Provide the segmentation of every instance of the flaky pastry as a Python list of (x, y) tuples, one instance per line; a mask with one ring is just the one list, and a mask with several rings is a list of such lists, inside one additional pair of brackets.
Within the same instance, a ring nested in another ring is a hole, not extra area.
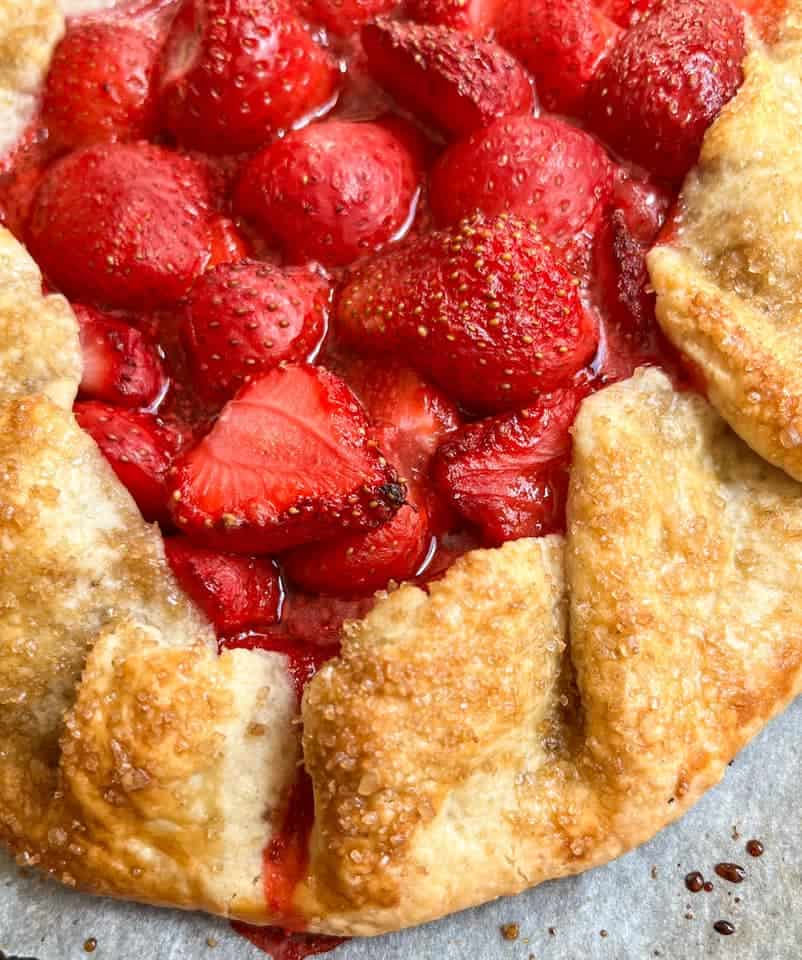
[[(0, 249), (0, 838), (24, 865), (35, 865), (65, 883), (103, 894), (337, 934), (371, 935), (398, 929), (603, 863), (652, 837), (720, 779), (733, 755), (802, 689), (802, 487), (754, 453), (702, 397), (677, 390), (663, 373), (650, 368), (585, 400), (575, 426), (567, 533), (469, 553), (426, 590), (408, 584), (382, 596), (366, 619), (348, 626), (341, 656), (322, 668), (299, 704), (284, 655), (237, 649), (218, 655), (212, 628), (174, 582), (157, 529), (150, 527), (70, 411), (81, 375), (77, 322), (63, 297), (42, 295), (40, 272), (20, 244), (2, 232)], [(679, 242), (651, 258), (663, 325), (708, 375), (712, 400), (754, 448), (799, 477), (773, 411), (792, 394), (793, 262), (801, 162), (784, 130), (795, 118), (797, 21), (792, 11), (779, 45), (751, 54), (746, 86), (710, 134), (685, 196), (686, 215)], [(306, 872), (282, 907), (262, 857), (277, 833), (301, 760), (314, 784), (315, 814)], [(40, 73), (64, 24), (51, 2), (0, 4), (0, 49), (23, 50), (4, 20), (25, 8), (32, 51), (24, 62)], [(744, 183), (758, 171), (752, 126), (764, 116), (768, 176), (788, 192), (788, 223), (770, 208), (744, 215)], [(776, 369), (739, 347), (752, 336), (778, 345)], [(20, 91), (37, 79), (21, 66), (3, 82)], [(760, 231), (769, 215), (785, 224), (774, 247)], [(770, 107), (782, 88), (786, 113)], [(797, 415), (789, 398), (786, 434)], [(739, 212), (726, 205), (741, 190)]]

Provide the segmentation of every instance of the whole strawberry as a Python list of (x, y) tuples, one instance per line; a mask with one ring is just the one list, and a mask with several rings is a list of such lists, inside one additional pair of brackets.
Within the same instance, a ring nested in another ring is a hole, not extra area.
[(283, 0), (184, 0), (173, 24), (165, 49), (161, 80), (161, 111), (166, 128), (185, 146), (215, 154), (242, 152), (255, 149), (329, 101), (335, 93), (337, 74), (332, 57), (316, 43), (292, 7)]
[(497, 33), (497, 40), (515, 55), (534, 76), (539, 100), (547, 110), (570, 115), (581, 115), (588, 87), (618, 32), (616, 25), (592, 5), (590, 0), (514, 0), (505, 4)]
[(447, 26), (482, 38), (491, 30), (499, 14), (503, 10), (504, 0), (409, 0), (405, 9), (410, 19), (425, 24)]
[(99, 142), (130, 141), (149, 137), (156, 129), (156, 100), (154, 86), (159, 50), (155, 40), (143, 33), (121, 24), (80, 21), (71, 26), (56, 49), (48, 74), (42, 102), (42, 122), (47, 129), (50, 143), (63, 152)]
[(595, 322), (583, 308), (572, 276), (543, 240), (534, 224), (512, 216), (486, 217), (479, 215), (452, 229), (421, 236), (370, 261), (354, 271), (339, 294), (336, 311), (338, 333), (357, 350), (395, 356), (427, 376), (468, 409), (481, 412), (508, 410), (526, 405), (541, 392), (562, 385), (594, 355), (598, 339)]
[(83, 372), (79, 392), (83, 399), (99, 400), (113, 405), (131, 408), (148, 407), (156, 402), (164, 393), (168, 383), (163, 364), (156, 345), (140, 331), (115, 317), (81, 305), (72, 305), (79, 325)]
[(215, 552), (195, 545), (187, 537), (170, 537), (165, 542), (165, 553), (172, 569), (180, 584), (211, 621), (220, 636), (274, 623), (279, 619), (282, 597), (281, 581), (276, 563), (266, 558), (245, 557)]
[(251, 260), (245, 260), (232, 264), (225, 264), (208, 271), (195, 285), (189, 295), (181, 328), (181, 335), (189, 358), (194, 386), (205, 400), (220, 404), (231, 398), (244, 383), (285, 362), (306, 360), (320, 344), (326, 329), (329, 298), (329, 285), (319, 277), (304, 270), (289, 273), (267, 263)]
[(50, 167), (38, 188), (28, 227), (28, 244), (50, 282), (72, 299), (120, 309), (142, 310), (172, 304), (183, 296), (205, 267), (211, 254), (210, 210), (211, 198), (203, 166), (190, 159), (149, 143), (96, 145), (71, 153)]
[(562, 245), (576, 235), (608, 203), (612, 189), (612, 165), (603, 149), (594, 138), (558, 119), (523, 116), (502, 119), (449, 148), (442, 154), (431, 175), (430, 204), (439, 224), (453, 224), (477, 211), (489, 214), (513, 213), (533, 221), (546, 241)]
[(398, 0), (297, 0), (296, 5), (299, 12), (306, 20), (322, 24), (330, 33), (346, 37), (354, 34), (361, 24), (381, 14), (390, 12), (399, 5)]
[(518, 62), (496, 43), (479, 40), (447, 27), (383, 20), (363, 26), (361, 35), (370, 73), (402, 106), (454, 137), (464, 136), (500, 117), (528, 113), (533, 107), (533, 94), (526, 73)]
[(173, 461), (187, 440), (183, 429), (147, 413), (119, 408), (93, 401), (76, 403), (74, 410), (77, 422), (93, 438), (122, 483), (128, 490), (146, 520), (169, 522), (167, 476)]
[(451, 436), (438, 450), (432, 468), (432, 477), (437, 490), (461, 516), (480, 532), (485, 543), (492, 546), (523, 537), (545, 535), (563, 529), (571, 426), (579, 405), (579, 397), (570, 389), (541, 397), (528, 408), (467, 425)]
[(705, 132), (743, 81), (742, 63), (746, 53), (743, 18), (726, 0), (666, 0), (622, 36), (594, 78), (588, 95), (587, 118), (592, 128), (618, 152), (659, 176), (675, 180), (682, 178), (696, 161)]
[(277, 240), (289, 261), (297, 263), (314, 260), (328, 266), (345, 265), (385, 245), (409, 221), (422, 177), (418, 161), (402, 138), (390, 128), (377, 123), (332, 121), (313, 125), (288, 135), (256, 155), (246, 166), (241, 177), (235, 203), (239, 212), (253, 221), (267, 238)]

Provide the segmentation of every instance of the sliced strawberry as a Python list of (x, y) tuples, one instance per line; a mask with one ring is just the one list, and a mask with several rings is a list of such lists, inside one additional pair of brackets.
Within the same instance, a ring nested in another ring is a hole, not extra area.
[(417, 485), (425, 477), (432, 456), (442, 441), (461, 424), (461, 419), (456, 405), (439, 390), (422, 379), (414, 370), (391, 362), (381, 363), (375, 357), (368, 360), (349, 360), (344, 376), (365, 407), (373, 425), (380, 432), (381, 448), (401, 470), (404, 476)]
[(497, 44), (478, 40), (448, 27), (428, 26), (406, 22), (381, 21), (363, 26), (361, 34), (371, 76), (404, 107), (455, 137), (465, 136), (500, 117), (528, 113), (533, 108), (533, 93), (528, 79), (521, 65)]
[(212, 431), (177, 463), (172, 478), (173, 514), (179, 526), (196, 539), (215, 548), (240, 553), (269, 553), (359, 530), (375, 529), (394, 515), (405, 501), (405, 488), (379, 452), (368, 442), (367, 417), (345, 382), (322, 368), (301, 365), (278, 368), (243, 388), (224, 409)]
[(550, 111), (572, 115), (581, 115), (588, 86), (618, 33), (616, 25), (591, 5), (591, 0), (515, 0), (505, 5), (497, 35), (498, 41), (518, 58), (535, 78), (538, 97), (543, 106)]
[(161, 109), (166, 127), (183, 145), (215, 154), (235, 153), (256, 149), (303, 118), (322, 108), (335, 94), (337, 73), (333, 59), (314, 40), (291, 6), (283, 0), (184, 0), (172, 27), (165, 50), (161, 82)]
[(267, 238), (277, 239), (289, 261), (299, 264), (313, 259), (327, 266), (345, 265), (387, 244), (412, 216), (421, 178), (419, 163), (404, 141), (385, 125), (331, 120), (292, 133), (255, 156), (243, 171), (236, 199), (237, 212), (252, 219)]
[(42, 121), (48, 130), (50, 141), (57, 149), (66, 151), (101, 142), (130, 141), (149, 138), (156, 129), (156, 102), (154, 82), (160, 48), (153, 38), (122, 24), (80, 20), (71, 24), (55, 51), (46, 82), (42, 106)]
[(194, 384), (202, 397), (210, 402), (222, 403), (230, 399), (243, 384), (284, 362), (306, 360), (318, 346), (326, 330), (329, 295), (328, 284), (316, 275), (300, 270), (293, 276), (268, 263), (244, 259), (238, 263), (222, 265), (205, 273), (191, 290), (181, 328), (181, 335), (189, 357)]
[(210, 257), (209, 194), (203, 168), (189, 159), (148, 143), (98, 145), (70, 154), (49, 168), (37, 193), (28, 228), (29, 248), (52, 284), (73, 299), (123, 309), (146, 309), (167, 305), (183, 297)]
[(329, 32), (341, 36), (349, 36), (355, 33), (362, 24), (384, 13), (388, 13), (400, 5), (398, 0), (297, 0), (296, 6), (302, 16), (312, 22), (322, 24)]
[(269, 559), (222, 554), (199, 547), (184, 537), (173, 537), (165, 540), (165, 552), (174, 574), (185, 591), (204, 612), (220, 635), (278, 622), (282, 598), (282, 588), (277, 565)]
[(99, 402), (82, 402), (75, 405), (75, 415), (79, 425), (91, 435), (123, 484), (135, 500), (145, 519), (149, 521), (163, 521), (168, 518), (166, 477), (174, 459), (186, 441), (184, 433), (175, 426), (170, 425), (150, 414), (116, 408)]
[(531, 402), (533, 396), (564, 383), (593, 356), (597, 341), (596, 324), (581, 305), (573, 277), (542, 241), (534, 225), (509, 215), (494, 218), (476, 217), (451, 230), (423, 235), (357, 268), (340, 293), (337, 305), (338, 331), (344, 340), (360, 351), (394, 355), (429, 378), (469, 409), (486, 412), (514, 409)]
[(165, 390), (167, 383), (164, 367), (156, 346), (140, 331), (117, 319), (85, 306), (73, 305), (73, 310), (79, 322), (83, 369), (80, 391), (82, 397), (106, 402), (113, 405), (132, 408), (150, 406)]
[(531, 407), (522, 411), (487, 419), (464, 427), (440, 448), (433, 463), (432, 476), (438, 490), (464, 518), (478, 528), (487, 544), (498, 545), (508, 540), (543, 535), (562, 529), (567, 485), (567, 461), (570, 451), (570, 431), (578, 406), (578, 396), (572, 391), (566, 390), (543, 396)]
[(651, 14), (623, 34), (599, 70), (588, 93), (587, 117), (594, 130), (621, 154), (661, 177), (681, 179), (696, 161), (704, 134), (728, 100), (735, 94), (743, 79), (742, 63), (746, 52), (743, 18), (726, 0), (673, 0), (657, 7)]
[(413, 496), (390, 521), (372, 532), (354, 534), (321, 544), (310, 544), (284, 554), (282, 560), (285, 571), (292, 582), (309, 592), (347, 597), (370, 595), (387, 587), (390, 581), (402, 582), (415, 576), (429, 552), (433, 540), (424, 500)]
[(446, 150), (431, 173), (430, 206), (440, 224), (454, 224), (478, 210), (490, 215), (511, 212), (535, 222), (545, 240), (560, 245), (565, 244), (591, 222), (596, 212), (604, 209), (612, 193), (612, 165), (598, 142), (587, 134), (555, 118), (514, 117), (500, 120)]
[(445, 26), (468, 33), (480, 38), (486, 36), (494, 25), (497, 17), (503, 8), (504, 0), (410, 0), (407, 4), (407, 14), (411, 19), (424, 24)]
[(624, 331), (640, 334), (646, 332), (654, 325), (655, 296), (649, 285), (646, 257), (664, 224), (671, 200), (666, 192), (644, 180), (624, 178), (617, 182), (609, 216), (597, 237), (595, 252), (595, 265), (601, 304), (608, 316)]

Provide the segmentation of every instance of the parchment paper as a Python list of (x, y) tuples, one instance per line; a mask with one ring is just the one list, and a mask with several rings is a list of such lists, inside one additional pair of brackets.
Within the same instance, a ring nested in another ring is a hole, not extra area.
[[(683, 819), (643, 847), (612, 864), (577, 878), (547, 884), (519, 897), (503, 900), (411, 932), (349, 943), (330, 955), (335, 960), (610, 960), (725, 958), (729, 960), (800, 960), (802, 956), (802, 819), (799, 814), (802, 791), (802, 702), (798, 702), (735, 761), (723, 783)], [(93, 960), (254, 960), (264, 955), (233, 933), (226, 923), (198, 915), (182, 914), (85, 897), (21, 872), (0, 856), (0, 950), (10, 955), (48, 960), (87, 960), (84, 941), (97, 939)], [(713, 867), (720, 861), (737, 862), (747, 869), (747, 879), (738, 886), (715, 877)], [(690, 894), (684, 886), (684, 876), (697, 869), (716, 884), (712, 893)], [(744, 846), (751, 837), (763, 840), (766, 852), (759, 860), (748, 856)], [(734, 923), (736, 934), (724, 938), (712, 928), (720, 918)], [(499, 927), (513, 922), (521, 927), (517, 941), (505, 941)]]

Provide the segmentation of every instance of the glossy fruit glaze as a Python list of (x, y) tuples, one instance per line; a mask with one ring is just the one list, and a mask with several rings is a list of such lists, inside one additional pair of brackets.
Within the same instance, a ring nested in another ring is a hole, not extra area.
[[(122, 0), (109, 11), (71, 18), (48, 75), (39, 114), (19, 143), (0, 163), (0, 218), (34, 253), (49, 287), (69, 296), (80, 322), (84, 372), (76, 413), (149, 519), (161, 524), (174, 573), (217, 628), (220, 644), (285, 652), (298, 691), (339, 648), (343, 622), (368, 612), (375, 592), (398, 580), (430, 581), (469, 548), (564, 530), (571, 425), (583, 397), (647, 364), (660, 364), (684, 387), (695, 380), (658, 331), (644, 257), (673, 215), (680, 181), (695, 160), (704, 131), (740, 84), (745, 40), (741, 13), (724, 0), (410, 0), (406, 7), (384, 0)], [(267, 897), (292, 928), (292, 888), (303, 875), (312, 808), (306, 780), (288, 800), (285, 821), (264, 855)], [(276, 956), (295, 958), (331, 948), (335, 940), (247, 933)]]

